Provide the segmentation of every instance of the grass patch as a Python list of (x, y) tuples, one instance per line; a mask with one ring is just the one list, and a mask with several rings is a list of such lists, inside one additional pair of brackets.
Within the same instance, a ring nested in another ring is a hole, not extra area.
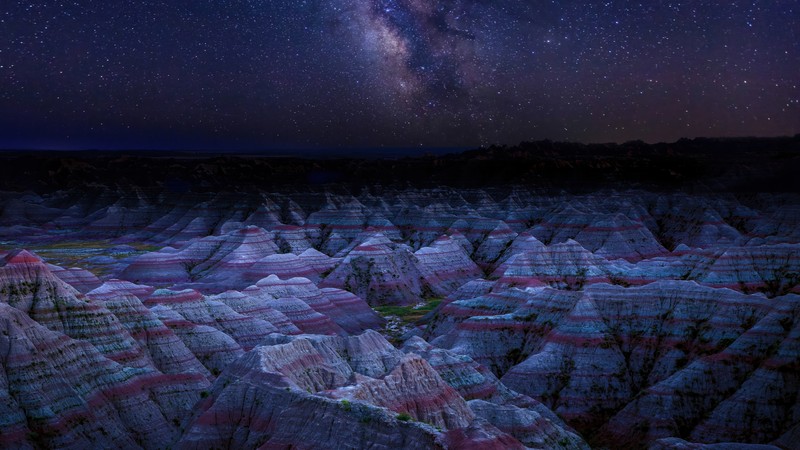
[(75, 250), (95, 250), (99, 252), (121, 245), (126, 245), (132, 248), (132, 252), (146, 252), (155, 251), (161, 248), (156, 245), (137, 242), (127, 242), (123, 244), (118, 244), (108, 240), (65, 240), (39, 244), (33, 244), (29, 246), (36, 251), (53, 252)]
[[(91, 263), (86, 260), (90, 258), (99, 257), (110, 257), (116, 260), (137, 256), (146, 252), (155, 251), (161, 248), (155, 245), (139, 242), (127, 242), (123, 244), (116, 243), (109, 239), (89, 239), (85, 240), (73, 239), (54, 240), (42, 242), (24, 242), (4, 241), (0, 242), (0, 250), (7, 251), (16, 248), (24, 248), (31, 251), (49, 263), (67, 268), (74, 267), (79, 267), (90, 271), (100, 278), (111, 274), (112, 270), (107, 262), (99, 263)], [(111, 252), (110, 249), (122, 245), (127, 245), (130, 249)]]
[(76, 241), (58, 241), (42, 244), (42, 249), (90, 249), (107, 248), (113, 246), (109, 240), (80, 240)]
[(433, 299), (428, 299), (423, 306), (416, 307), (416, 305), (408, 306), (380, 306), (374, 307), (374, 310), (383, 316), (396, 316), (406, 323), (415, 323), (428, 313), (433, 310), (442, 302), (442, 298), (435, 298)]

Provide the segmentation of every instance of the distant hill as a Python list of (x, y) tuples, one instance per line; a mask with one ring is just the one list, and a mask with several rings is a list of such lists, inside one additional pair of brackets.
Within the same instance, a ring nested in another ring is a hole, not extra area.
[(237, 154), (206, 152), (142, 151), (9, 151), (0, 153), (0, 189), (16, 191), (30, 190), (45, 191), (92, 185), (107, 185), (177, 189), (195, 191), (248, 190), (289, 185), (301, 188), (337, 184), (351, 187), (385, 185), (477, 187), (518, 184), (547, 188), (579, 190), (619, 183), (629, 186), (699, 189), (800, 191), (797, 174), (800, 167), (800, 136), (779, 138), (713, 138), (682, 139), (672, 143), (648, 144), (638, 141), (616, 144), (585, 144), (547, 141), (525, 142), (515, 146), (494, 146), (459, 152), (452, 149), (437, 149), (424, 156), (402, 157), (402, 152), (377, 151), (373, 154), (322, 153), (314, 154), (300, 152), (297, 156), (276, 156), (272, 153)]

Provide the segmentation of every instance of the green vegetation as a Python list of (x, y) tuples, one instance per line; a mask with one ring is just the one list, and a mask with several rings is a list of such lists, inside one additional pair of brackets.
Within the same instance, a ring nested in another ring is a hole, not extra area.
[(404, 413), (401, 413), (396, 416), (397, 420), (404, 421), (409, 421), (413, 418), (407, 413), (403, 412)]
[(346, 411), (351, 411), (352, 407), (350, 400), (344, 399), (342, 400), (341, 401), (341, 405), (345, 412)]
[(129, 242), (123, 243), (132, 248), (127, 251), (117, 252), (111, 252), (107, 250), (122, 244), (116, 243), (109, 239), (89, 240), (63, 239), (48, 242), (28, 243), (16, 243), (12, 244), (6, 241), (0, 243), (0, 250), (10, 250), (16, 248), (24, 248), (31, 251), (49, 263), (65, 267), (80, 267), (88, 270), (99, 276), (107, 275), (109, 268), (102, 264), (93, 264), (85, 261), (89, 258), (99, 256), (109, 256), (115, 259), (119, 259), (139, 255), (143, 253), (158, 250), (159, 246), (137, 242)]
[[(65, 240), (61, 241), (32, 245), (29, 247), (37, 253), (69, 254), (73, 252), (82, 253), (81, 251), (91, 253), (105, 253), (105, 250), (120, 245), (108, 240)], [(129, 242), (124, 244), (132, 247), (135, 252), (146, 252), (159, 250), (158, 246), (149, 244), (134, 242)]]
[(424, 305), (419, 307), (413, 306), (380, 306), (374, 307), (374, 310), (383, 316), (396, 316), (403, 322), (407, 324), (411, 324), (415, 323), (428, 313), (433, 310), (442, 302), (442, 298), (427, 299)]

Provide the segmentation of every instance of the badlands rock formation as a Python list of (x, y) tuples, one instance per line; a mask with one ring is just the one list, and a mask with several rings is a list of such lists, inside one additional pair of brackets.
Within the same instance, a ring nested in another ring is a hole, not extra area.
[[(770, 158), (761, 169), (706, 168), (707, 177), (691, 180), (691, 157), (665, 171), (646, 157), (640, 162), (577, 153), (571, 160), (522, 155), (496, 148), (449, 159), (474, 177), (434, 168), (441, 160), (378, 162), (302, 162), (171, 159), (171, 173), (146, 158), (135, 163), (153, 173), (150, 181), (116, 177), (119, 161), (100, 157), (77, 164), (47, 163), (68, 185), (47, 179), (28, 181), (8, 172), (0, 201), (0, 448), (420, 448), (793, 449), (800, 438), (800, 198), (786, 183), (753, 190), (746, 181), (782, 171)], [(370, 168), (392, 171), (385, 184), (370, 181), (311, 186), (285, 178), (326, 168), (375, 180)], [(612, 187), (603, 176), (557, 186), (540, 169), (562, 173), (633, 173), (628, 164), (664, 178), (656, 185), (636, 176)], [(497, 162), (504, 161), (514, 184), (478, 174), (474, 161)], [(92, 179), (85, 166), (105, 169)]]

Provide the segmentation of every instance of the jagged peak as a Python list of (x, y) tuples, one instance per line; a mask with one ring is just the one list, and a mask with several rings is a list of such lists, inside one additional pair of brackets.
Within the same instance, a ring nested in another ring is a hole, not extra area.
[(578, 242), (570, 238), (563, 242), (551, 245), (550, 248), (555, 249), (567, 249), (570, 251), (582, 254), (592, 255), (592, 252), (585, 248)]
[(268, 233), (262, 228), (258, 226), (254, 225), (248, 225), (244, 227), (234, 231), (230, 234), (235, 234), (245, 236), (259, 235)]
[(277, 253), (275, 254), (266, 256), (256, 261), (259, 262), (278, 262), (291, 261), (299, 259), (299, 256), (292, 253)]
[(37, 255), (25, 249), (15, 249), (6, 254), (3, 258), (4, 265), (11, 264), (43, 264), (43, 260)]
[(146, 299), (146, 303), (150, 304), (153, 303), (173, 303), (192, 302), (200, 300), (203, 297), (201, 293), (193, 289), (174, 290), (161, 288), (155, 291)]
[(278, 275), (272, 274), (259, 280), (254, 286), (261, 287), (265, 287), (287, 285), (314, 285), (308, 278), (300, 277), (293, 277), (285, 279), (281, 279)]
[(331, 257), (313, 248), (309, 248), (304, 251), (297, 256), (304, 257), (325, 258), (327, 259)]
[(150, 286), (139, 284), (124, 280), (116, 279), (111, 279), (106, 281), (98, 287), (86, 293), (87, 296), (96, 298), (111, 297), (121, 294), (139, 295), (147, 293), (152, 294), (153, 288)]

